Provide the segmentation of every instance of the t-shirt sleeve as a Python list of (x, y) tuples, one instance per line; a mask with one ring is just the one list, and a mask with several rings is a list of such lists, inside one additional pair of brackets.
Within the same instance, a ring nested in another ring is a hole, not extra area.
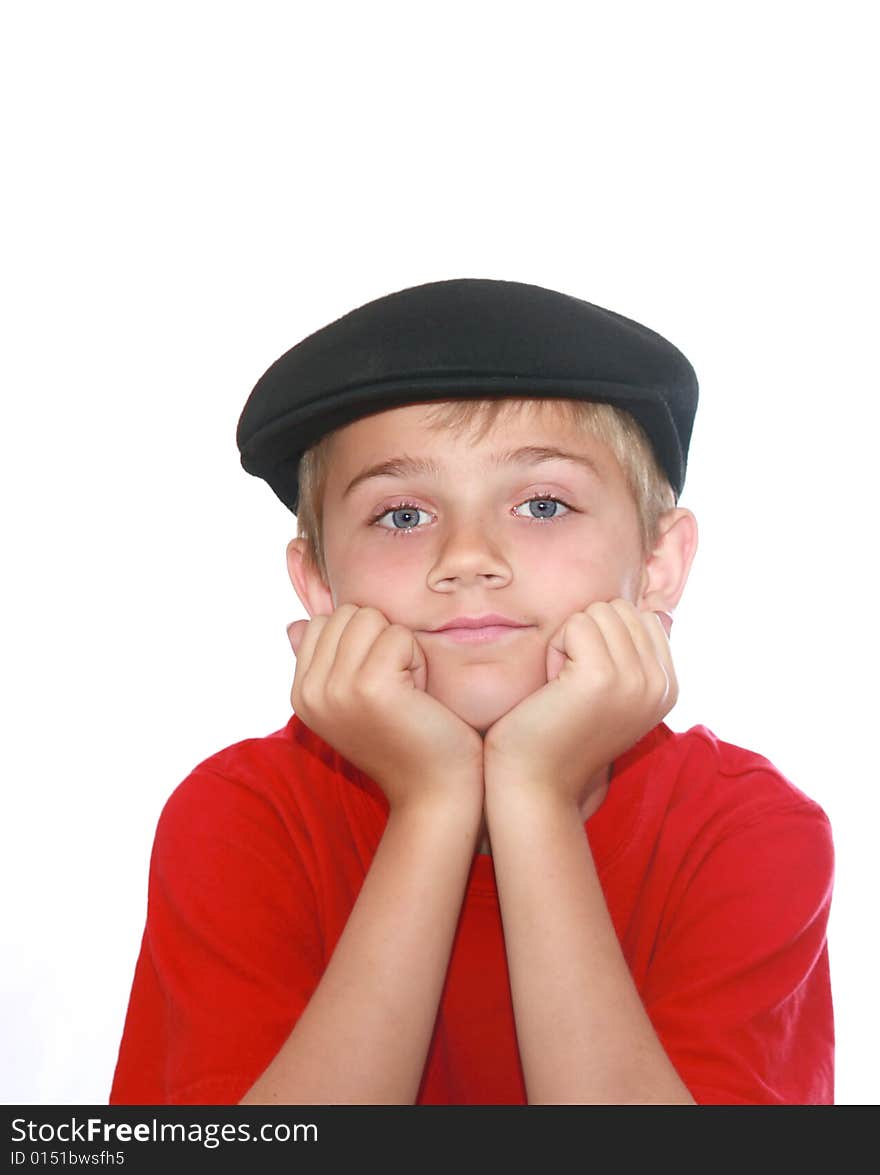
[(830, 826), (822, 810), (808, 802), (782, 811), (766, 812), (743, 827), (725, 829), (717, 838), (695, 844), (698, 859), (659, 935), (643, 995), (652, 1022), (680, 1076), (698, 1104), (830, 1104), (833, 1100), (833, 1020), (826, 934), (833, 879), (833, 849)]
[(323, 947), (314, 891), (302, 856), (309, 850), (306, 834), (298, 848), (298, 833), (259, 790), (200, 766), (172, 795), (160, 816), (151, 859), (146, 927), (137, 966), (110, 1101), (117, 1104), (236, 1104), (278, 1052), (307, 1003), (323, 972)]

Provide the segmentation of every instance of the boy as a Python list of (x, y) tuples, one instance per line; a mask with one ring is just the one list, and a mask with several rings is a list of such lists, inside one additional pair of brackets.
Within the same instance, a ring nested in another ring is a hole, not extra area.
[(678, 735), (662, 723), (678, 696), (666, 630), (685, 585), (698, 540), (694, 515), (678, 506), (698, 391), (692, 367), (670, 343), (633, 321), (557, 292), (510, 282), (460, 280), (428, 284), (378, 299), (315, 333), (276, 362), (256, 385), (238, 424), (242, 461), (297, 514), (298, 537), (288, 545), (289, 576), (311, 619), (289, 626), (296, 662), (290, 723), (272, 735), (235, 744), (199, 765), (165, 805), (153, 849), (147, 922), (112, 1091), (111, 1102), (378, 1103), (819, 1103), (832, 1101), (833, 1027), (825, 933), (832, 881), (832, 844), (825, 814), (760, 756), (722, 742), (703, 726)]

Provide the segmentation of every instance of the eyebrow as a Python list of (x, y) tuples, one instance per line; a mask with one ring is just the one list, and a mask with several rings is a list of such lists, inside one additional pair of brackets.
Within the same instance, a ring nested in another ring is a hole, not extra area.
[[(524, 446), (517, 449), (504, 451), (494, 455), (489, 465), (494, 468), (512, 464), (536, 464), (553, 460), (563, 460), (577, 464), (601, 480), (601, 474), (595, 462), (584, 454), (570, 452), (551, 446)], [(343, 500), (359, 485), (369, 479), (386, 476), (399, 478), (422, 475), (439, 476), (442, 471), (437, 462), (428, 458), (415, 458), (403, 455), (367, 467), (354, 477), (342, 495)]]

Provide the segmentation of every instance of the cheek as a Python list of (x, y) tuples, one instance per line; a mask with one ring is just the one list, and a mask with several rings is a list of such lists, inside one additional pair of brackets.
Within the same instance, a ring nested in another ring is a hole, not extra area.
[(399, 550), (408, 540), (388, 538), (384, 541), (362, 544), (351, 543), (346, 549), (328, 554), (328, 571), (340, 602), (352, 602), (389, 612), (394, 604), (404, 602), (412, 592), (417, 579), (414, 574), (413, 557), (410, 552)]
[(529, 579), (533, 580), (536, 588), (554, 610), (572, 610), (610, 593), (616, 595), (616, 586), (620, 579), (619, 560), (615, 559), (612, 552), (592, 545), (580, 547), (570, 544), (562, 549), (543, 552), (537, 565), (533, 559), (527, 563)]
[[(634, 598), (640, 576), (620, 544), (596, 540), (596, 536), (588, 533), (562, 541), (547, 542), (536, 549), (534, 537), (524, 535), (522, 544), (517, 544), (507, 553), (517, 586), (511, 585), (521, 608), (539, 610), (546, 619), (548, 612), (559, 613), (562, 618), (598, 599)], [(424, 605), (426, 545), (415, 539), (371, 536), (368, 542), (351, 541), (327, 550), (328, 569), (338, 602), (354, 602), (388, 611), (399, 609), (417, 616)]]
[(572, 613), (583, 610), (594, 602), (622, 598), (634, 603), (637, 599), (641, 580), (641, 566), (637, 561), (623, 559), (620, 551), (594, 549), (587, 555), (570, 556), (563, 559), (542, 559), (540, 564), (530, 576), (530, 597), (552, 629), (559, 626)]

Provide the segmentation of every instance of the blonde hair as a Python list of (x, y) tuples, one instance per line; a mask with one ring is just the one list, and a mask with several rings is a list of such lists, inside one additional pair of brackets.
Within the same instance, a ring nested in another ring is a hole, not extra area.
[[(496, 399), (439, 401), (425, 421), (431, 429), (448, 429), (458, 436), (472, 430), (475, 442), (484, 439), (504, 412), (551, 403), (560, 408), (574, 427), (582, 429), (606, 444), (615, 455), (637, 508), (643, 558), (647, 558), (658, 540), (661, 516), (676, 505), (675, 494), (657, 459), (645, 431), (628, 411), (609, 404), (577, 400), (505, 397)], [(297, 537), (306, 539), (304, 559), (329, 587), (325, 560), (322, 518), (330, 455), (335, 430), (323, 437), (302, 456), (299, 469), (299, 496), (297, 514)]]

